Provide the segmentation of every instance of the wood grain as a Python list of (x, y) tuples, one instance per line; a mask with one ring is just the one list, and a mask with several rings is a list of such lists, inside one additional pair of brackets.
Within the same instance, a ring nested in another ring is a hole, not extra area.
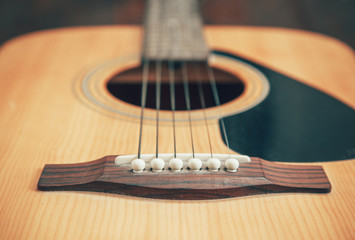
[(168, 59), (172, 60), (195, 61), (206, 61), (208, 56), (209, 50), (205, 44), (203, 36), (202, 21), (199, 11), (199, 2), (196, 0), (182, 0), (178, 1), (170, 0), (148, 0), (146, 3), (145, 22), (144, 20), (145, 30), (143, 56), (145, 59), (153, 61), (156, 60), (164, 60)]
[[(308, 194), (285, 194), (263, 195), (216, 201), (187, 201), (151, 200), (94, 193), (52, 192), (40, 192), (35, 188), (44, 164), (76, 163), (98, 158), (107, 155), (136, 153), (138, 140), (138, 122), (112, 116), (96, 110), (81, 101), (74, 91), (76, 81), (92, 66), (115, 57), (136, 54), (140, 51), (142, 33), (139, 27), (126, 26), (118, 27), (100, 27), (72, 28), (39, 32), (17, 38), (5, 44), (0, 51), (0, 125), (2, 132), (0, 143), (0, 196), (0, 239), (244, 239), (355, 239), (355, 195), (354, 160), (326, 163), (322, 165), (333, 187), (331, 193), (322, 195)], [(238, 53), (270, 67), (326, 92), (355, 108), (354, 53), (346, 46), (338, 41), (321, 35), (282, 29), (238, 27), (206, 27), (205, 32), (209, 45), (217, 49), (226, 49), (231, 52)], [(185, 125), (177, 126), (177, 151), (190, 153), (189, 132)], [(143, 153), (150, 153), (155, 151), (154, 139), (155, 133), (154, 125), (147, 125), (143, 130)], [(193, 130), (194, 134), (199, 136), (195, 146), (197, 152), (208, 152), (205, 128), (195, 124)], [(172, 152), (172, 140), (169, 125), (163, 125), (160, 131), (161, 143), (159, 147), (164, 152)], [(226, 147), (221, 140), (218, 123), (210, 123), (215, 152), (226, 152)]]
[(38, 189), (44, 191), (78, 191), (103, 192), (148, 198), (180, 200), (205, 200), (238, 197), (259, 194), (290, 192), (319, 193), (327, 193), (331, 191), (331, 186), (327, 177), (322, 167), (318, 166), (296, 165), (290, 165), (273, 163), (259, 158), (251, 158), (251, 162), (245, 163), (241, 163), (236, 173), (228, 173), (225, 169), (221, 169), (217, 172), (210, 172), (207, 168), (203, 167), (197, 174), (186, 168), (177, 173), (172, 172), (167, 169), (159, 173), (155, 173), (149, 169), (146, 169), (140, 174), (133, 173), (131, 165), (127, 164), (117, 165), (115, 161), (116, 156), (107, 156), (93, 161), (74, 164), (49, 164), (44, 167), (38, 183)]

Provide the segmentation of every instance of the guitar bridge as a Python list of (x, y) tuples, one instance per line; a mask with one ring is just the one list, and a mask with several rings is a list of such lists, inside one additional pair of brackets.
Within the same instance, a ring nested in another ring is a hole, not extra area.
[[(181, 154), (177, 156), (183, 160), (184, 164), (180, 171), (172, 171), (168, 166), (168, 160), (173, 158), (172, 154), (158, 155), (165, 160), (164, 170), (160, 172), (154, 172), (148, 163), (144, 171), (138, 174), (133, 172), (131, 162), (137, 157), (133, 155), (125, 156), (107, 156), (94, 161), (74, 164), (50, 164), (45, 166), (38, 183), (38, 189), (44, 191), (81, 191), (102, 192), (148, 198), (182, 200), (215, 199), (236, 197), (259, 194), (291, 192), (316, 193), (325, 193), (330, 192), (331, 186), (322, 166), (306, 165), (293, 165), (270, 162), (262, 159), (236, 155), (215, 154), (213, 157), (221, 160), (220, 168), (216, 171), (210, 171), (207, 166), (208, 154), (197, 154), (193, 157), (201, 159), (202, 165), (198, 171), (192, 171), (185, 162), (193, 155)], [(225, 161), (231, 158), (241, 160), (236, 172), (229, 172), (225, 166)], [(147, 162), (155, 158), (155, 155), (145, 155), (141, 156)]]

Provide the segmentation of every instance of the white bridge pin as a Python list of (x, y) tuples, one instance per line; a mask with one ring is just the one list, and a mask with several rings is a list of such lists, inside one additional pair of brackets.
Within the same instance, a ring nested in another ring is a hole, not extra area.
[(171, 171), (176, 172), (182, 171), (181, 170), (183, 166), (183, 161), (179, 158), (172, 158), (169, 162), (169, 166), (171, 169)]
[(131, 163), (132, 168), (134, 173), (142, 173), (145, 167), (145, 162), (141, 159), (134, 159)]
[(150, 165), (151, 165), (153, 171), (156, 172), (162, 172), (163, 169), (165, 164), (164, 160), (159, 158), (154, 158), (154, 159), (150, 161)]
[(225, 167), (226, 167), (228, 172), (236, 172), (239, 166), (239, 161), (236, 159), (234, 159), (230, 158), (226, 160), (225, 163)]
[(207, 161), (207, 166), (209, 171), (215, 172), (219, 170), (221, 163), (219, 159), (215, 158), (209, 158)]
[(202, 166), (202, 161), (200, 159), (196, 158), (191, 158), (188, 162), (188, 166), (191, 170), (195, 172), (200, 171), (200, 170)]

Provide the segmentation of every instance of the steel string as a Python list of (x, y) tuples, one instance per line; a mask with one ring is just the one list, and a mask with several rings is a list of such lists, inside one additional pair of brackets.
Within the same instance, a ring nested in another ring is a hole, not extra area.
[(182, 77), (183, 81), (184, 91), (186, 106), (188, 113), (188, 117), (190, 132), (191, 144), (192, 150), (192, 154), (193, 158), (195, 157), (194, 144), (193, 134), (192, 129), (191, 110), (190, 97), (189, 87), (187, 71), (186, 62), (182, 62)]
[(200, 71), (198, 64), (199, 63), (196, 63), (194, 64), (195, 68), (196, 76), (198, 87), (199, 96), (201, 105), (203, 110), (204, 120), (205, 123), (208, 136), (209, 145), (211, 156), (212, 159), (213, 157), (213, 153), (211, 141), (209, 128), (208, 125), (206, 109), (206, 104), (205, 97), (202, 86), (202, 83)]
[[(207, 62), (206, 65), (208, 76), (212, 91), (214, 99), (216, 106), (220, 106), (220, 100), (217, 87), (216, 84), (216, 82), (213, 70)], [(227, 135), (223, 117), (220, 120), (224, 138), (226, 142), (227, 148), (228, 146), (229, 155), (231, 155), (231, 152), (229, 143)]]
[(141, 95), (141, 104), (140, 123), (139, 141), (138, 148), (138, 158), (140, 158), (141, 154), (142, 133), (143, 127), (144, 115), (144, 111), (146, 104), (147, 90), (149, 71), (149, 60), (145, 59), (143, 61), (143, 77)]

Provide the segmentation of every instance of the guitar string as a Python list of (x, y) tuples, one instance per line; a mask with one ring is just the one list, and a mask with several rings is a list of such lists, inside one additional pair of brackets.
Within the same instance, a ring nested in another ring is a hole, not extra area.
[[(206, 65), (207, 72), (213, 95), (216, 106), (218, 107), (221, 105), (217, 87), (216, 84), (215, 76), (213, 70), (207, 62)], [(220, 119), (223, 135), (226, 142), (226, 144), (228, 148), (228, 154), (231, 155), (231, 151), (229, 143), (228, 138), (226, 131), (225, 123), (224, 122), (224, 117), (220, 118)]]
[[(192, 155), (195, 156), (194, 141), (192, 127), (191, 112), (190, 93), (188, 79), (187, 67), (185, 62), (182, 62), (182, 75), (183, 81), (186, 106), (188, 113), (188, 117), (191, 141)], [(143, 78), (142, 88), (141, 105), (141, 115), (140, 128), (138, 152), (138, 158), (140, 158), (141, 153), (142, 133), (144, 117), (144, 110), (146, 105), (147, 91), (147, 86), (149, 71), (149, 61), (144, 61)], [(159, 115), (161, 99), (161, 61), (156, 61), (156, 156), (158, 159), (159, 147)], [(168, 62), (169, 74), (169, 78), (171, 102), (171, 106), (173, 122), (174, 151), (174, 157), (176, 157), (176, 141), (175, 116), (176, 106), (175, 102), (174, 63), (170, 59)], [(205, 99), (202, 87), (200, 76), (198, 76), (198, 91), (201, 104), (203, 111), (206, 128), (208, 136), (209, 145), (211, 157), (213, 157), (212, 147), (209, 129), (207, 119)], [(216, 85), (215, 78), (212, 70), (207, 63), (208, 74), (211, 85), (212, 90), (216, 105), (220, 106), (218, 91)], [(226, 140), (227, 145), (229, 150), (229, 142), (227, 138), (223, 117), (221, 121), (223, 133)], [(174, 42), (175, 38), (172, 39)], [(199, 72), (196, 74), (199, 75)], [(195, 67), (196, 70), (196, 64)]]
[(161, 83), (162, 67), (162, 63), (159, 59), (157, 62), (156, 60), (156, 158), (158, 158), (159, 148), (159, 116), (161, 101)]
[(173, 133), (174, 151), (174, 158), (176, 158), (176, 138), (175, 119), (175, 112), (176, 108), (175, 103), (175, 73), (174, 69), (175, 65), (173, 61), (171, 60), (170, 59), (168, 63), (169, 75), (169, 83), (170, 95), (171, 107), (173, 126)]
[[(195, 158), (195, 150), (193, 133), (192, 126), (191, 111), (190, 94), (187, 65), (186, 67), (186, 61), (182, 61), (182, 70), (181, 68), (182, 74), (183, 86), (185, 99), (186, 107), (188, 114), (188, 120), (189, 124), (190, 136), (192, 155), (192, 158)], [(190, 30), (189, 32), (184, 31), (183, 27), (180, 25), (180, 32), (183, 34), (179, 37), (181, 37), (181, 41), (185, 43), (188, 43), (190, 38), (187, 34), (191, 34)], [(186, 14), (186, 12), (182, 11), (184, 15), (184, 19), (189, 20), (191, 20), (191, 15)], [(188, 21), (191, 22), (193, 21)]]
[[(141, 154), (142, 132), (143, 128), (144, 116), (144, 110), (146, 105), (147, 91), (148, 80), (149, 70), (149, 60), (143, 60), (143, 78), (141, 94), (141, 105), (140, 126), (138, 150), (138, 158), (140, 158)], [(188, 117), (190, 133), (192, 152), (193, 158), (195, 153), (194, 146), (194, 141), (192, 127), (191, 110), (190, 95), (186, 63), (184, 61), (182, 64), (182, 75), (183, 81), (186, 106), (188, 113)], [(158, 136), (159, 132), (159, 119), (161, 88), (161, 61), (157, 61), (156, 64), (156, 157), (158, 157), (158, 151), (159, 153), (158, 144), (159, 140)], [(169, 79), (170, 87), (171, 105), (173, 125), (174, 149), (174, 157), (176, 157), (176, 139), (175, 118), (175, 114), (176, 108), (175, 103), (174, 62), (169, 60)], [(202, 87), (200, 76), (198, 76), (198, 88), (199, 96), (203, 111), (205, 124), (207, 131), (211, 156), (213, 158), (213, 154), (211, 141), (205, 109), (206, 109), (205, 99)], [(206, 64), (208, 76), (216, 106), (220, 106), (219, 96), (214, 74), (212, 69), (208, 64)], [(230, 153), (229, 143), (223, 118), (221, 118), (221, 125), (224, 137), (228, 148)]]
[(206, 106), (206, 102), (205, 97), (203, 90), (201, 76), (200, 70), (198, 65), (199, 64), (195, 62), (194, 64), (196, 76), (198, 87), (198, 91), (200, 99), (201, 106), (203, 111), (204, 119), (205, 124), (208, 137), (209, 146), (210, 150), (211, 158), (213, 158), (213, 153), (210, 134), (207, 118)]
[(188, 118), (190, 133), (191, 145), (192, 151), (192, 155), (194, 159), (195, 156), (194, 145), (194, 141), (192, 129), (191, 111), (190, 96), (188, 78), (187, 71), (186, 62), (182, 62), (182, 76), (184, 91), (186, 107), (188, 112)]
[[(173, 55), (176, 51), (176, 48), (171, 47), (168, 52), (168, 72), (170, 96), (171, 110), (172, 114), (173, 130), (173, 138), (174, 158), (178, 157), (177, 156), (176, 132), (176, 121), (175, 117), (176, 107), (175, 84), (175, 62), (173, 59)], [(169, 34), (169, 41), (171, 45), (169, 46), (176, 46), (176, 42), (178, 38), (177, 33), (175, 29), (179, 27), (179, 21), (178, 23), (174, 18), (168, 20), (164, 30), (166, 30)]]
[(146, 105), (147, 89), (148, 82), (149, 68), (149, 64), (150, 64), (149, 60), (145, 59), (143, 59), (143, 78), (141, 92), (141, 104), (140, 123), (139, 139), (138, 148), (138, 160), (141, 156), (141, 152), (142, 134), (144, 117), (144, 110)]
[[(155, 154), (157, 159), (159, 155), (159, 124), (160, 120), (159, 117), (161, 101), (161, 88), (162, 68), (162, 61), (159, 57), (158, 59), (160, 60), (156, 60), (156, 69), (155, 67), (156, 75), (156, 83), (155, 81), (156, 87), (155, 91), (156, 97), (156, 154)], [(156, 29), (158, 37), (161, 36), (164, 29), (160, 28)], [(162, 47), (160, 44), (157, 51), (158, 58), (162, 53)], [(162, 15), (163, 13), (159, 11), (157, 14)]]

